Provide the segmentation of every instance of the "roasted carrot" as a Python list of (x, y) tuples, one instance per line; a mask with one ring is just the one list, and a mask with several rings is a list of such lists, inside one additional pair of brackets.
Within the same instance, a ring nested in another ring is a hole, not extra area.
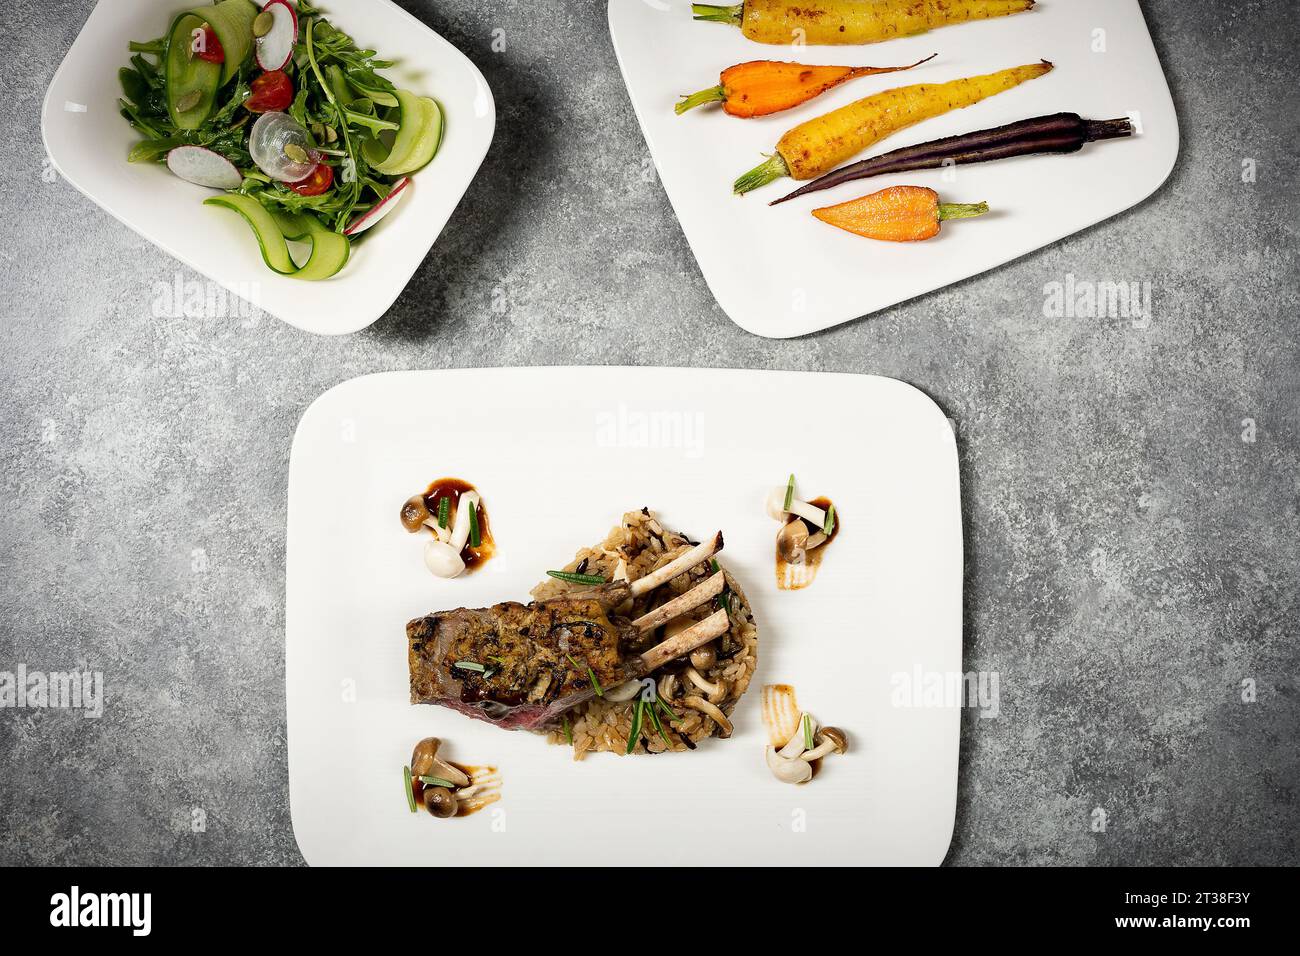
[(780, 138), (773, 156), (735, 181), (734, 192), (742, 194), (787, 175), (799, 180), (815, 179), (884, 138), (924, 120), (970, 105), (1045, 74), (1053, 68), (1051, 63), (1044, 61), (997, 72), (938, 84), (923, 84), (894, 88), (859, 100), (794, 127)]
[(1034, 8), (1035, 0), (746, 0), (733, 5), (692, 4), (693, 19), (739, 25), (745, 36), (753, 41), (771, 44), (867, 44), (926, 32), (931, 29), (968, 21), (998, 17), (1022, 12)]
[(885, 241), (904, 242), (920, 241), (932, 238), (939, 233), (941, 221), (977, 217), (988, 212), (987, 203), (964, 204), (940, 203), (938, 195), (932, 188), (913, 186), (894, 186), (850, 201), (813, 210), (814, 217), (837, 227), (864, 237)]
[(907, 66), (881, 68), (877, 67), (818, 66), (768, 60), (752, 61), (732, 66), (722, 72), (719, 85), (682, 97), (674, 109), (679, 115), (704, 103), (721, 102), (726, 113), (739, 118), (752, 118), (793, 108), (847, 81), (864, 76), (909, 70), (934, 58), (933, 54), (929, 57)]

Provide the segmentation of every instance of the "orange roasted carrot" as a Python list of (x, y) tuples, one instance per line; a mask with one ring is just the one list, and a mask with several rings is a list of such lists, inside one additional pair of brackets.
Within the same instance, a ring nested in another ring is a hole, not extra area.
[(940, 203), (938, 194), (928, 187), (894, 186), (850, 201), (813, 210), (813, 215), (821, 220), (844, 230), (869, 238), (886, 241), (907, 242), (930, 239), (940, 232), (940, 222), (951, 219), (971, 218), (988, 213), (987, 203), (964, 204)]
[(749, 118), (766, 115), (793, 108), (843, 83), (858, 77), (909, 70), (935, 57), (931, 56), (907, 66), (882, 68), (878, 67), (816, 66), (797, 63), (766, 60), (751, 61), (734, 65), (720, 73), (721, 84), (683, 97), (674, 109), (679, 115), (697, 106), (713, 102), (722, 102), (725, 113), (740, 118)]

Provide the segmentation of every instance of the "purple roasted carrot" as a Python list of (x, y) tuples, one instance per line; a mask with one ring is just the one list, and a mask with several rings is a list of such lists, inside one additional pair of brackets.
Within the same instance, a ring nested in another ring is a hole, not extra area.
[(939, 167), (951, 164), (972, 164), (1031, 154), (1076, 152), (1089, 142), (1130, 136), (1134, 131), (1128, 118), (1098, 121), (1085, 120), (1075, 113), (1059, 113), (1025, 120), (999, 127), (946, 138), (899, 149), (845, 166), (829, 173), (770, 203), (775, 205), (797, 197), (845, 183), (878, 175)]

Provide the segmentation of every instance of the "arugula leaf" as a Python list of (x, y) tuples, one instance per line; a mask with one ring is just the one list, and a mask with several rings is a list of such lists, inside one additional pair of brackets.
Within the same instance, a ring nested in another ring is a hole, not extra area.
[(138, 143), (133, 147), (128, 156), (128, 162), (150, 162), (157, 161), (165, 157), (170, 150), (178, 146), (185, 145), (185, 140), (177, 135), (163, 138), (144, 140)]

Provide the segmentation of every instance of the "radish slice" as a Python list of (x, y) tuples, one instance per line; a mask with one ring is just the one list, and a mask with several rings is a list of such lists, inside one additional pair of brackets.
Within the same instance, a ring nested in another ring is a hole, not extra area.
[(403, 195), (410, 181), (409, 177), (402, 177), (395, 185), (387, 197), (353, 221), (344, 231), (344, 236), (354, 236), (372, 227), (388, 215), (395, 207)]
[(273, 16), (273, 25), (266, 35), (257, 39), (256, 59), (260, 67), (266, 71), (282, 70), (291, 60), (298, 35), (298, 20), (296, 10), (285, 0), (272, 0), (263, 7), (263, 12), (270, 12)]
[(184, 145), (170, 150), (167, 155), (167, 166), (177, 177), (200, 186), (223, 190), (238, 189), (244, 178), (232, 162), (208, 148), (194, 145)]
[[(301, 182), (313, 172), (321, 157), (309, 148), (307, 131), (285, 112), (268, 112), (261, 115), (252, 128), (249, 135), (248, 149), (255, 164), (266, 174), (277, 181), (288, 183)], [(284, 152), (287, 145), (294, 145), (304, 150), (310, 162), (302, 163), (290, 159)]]

